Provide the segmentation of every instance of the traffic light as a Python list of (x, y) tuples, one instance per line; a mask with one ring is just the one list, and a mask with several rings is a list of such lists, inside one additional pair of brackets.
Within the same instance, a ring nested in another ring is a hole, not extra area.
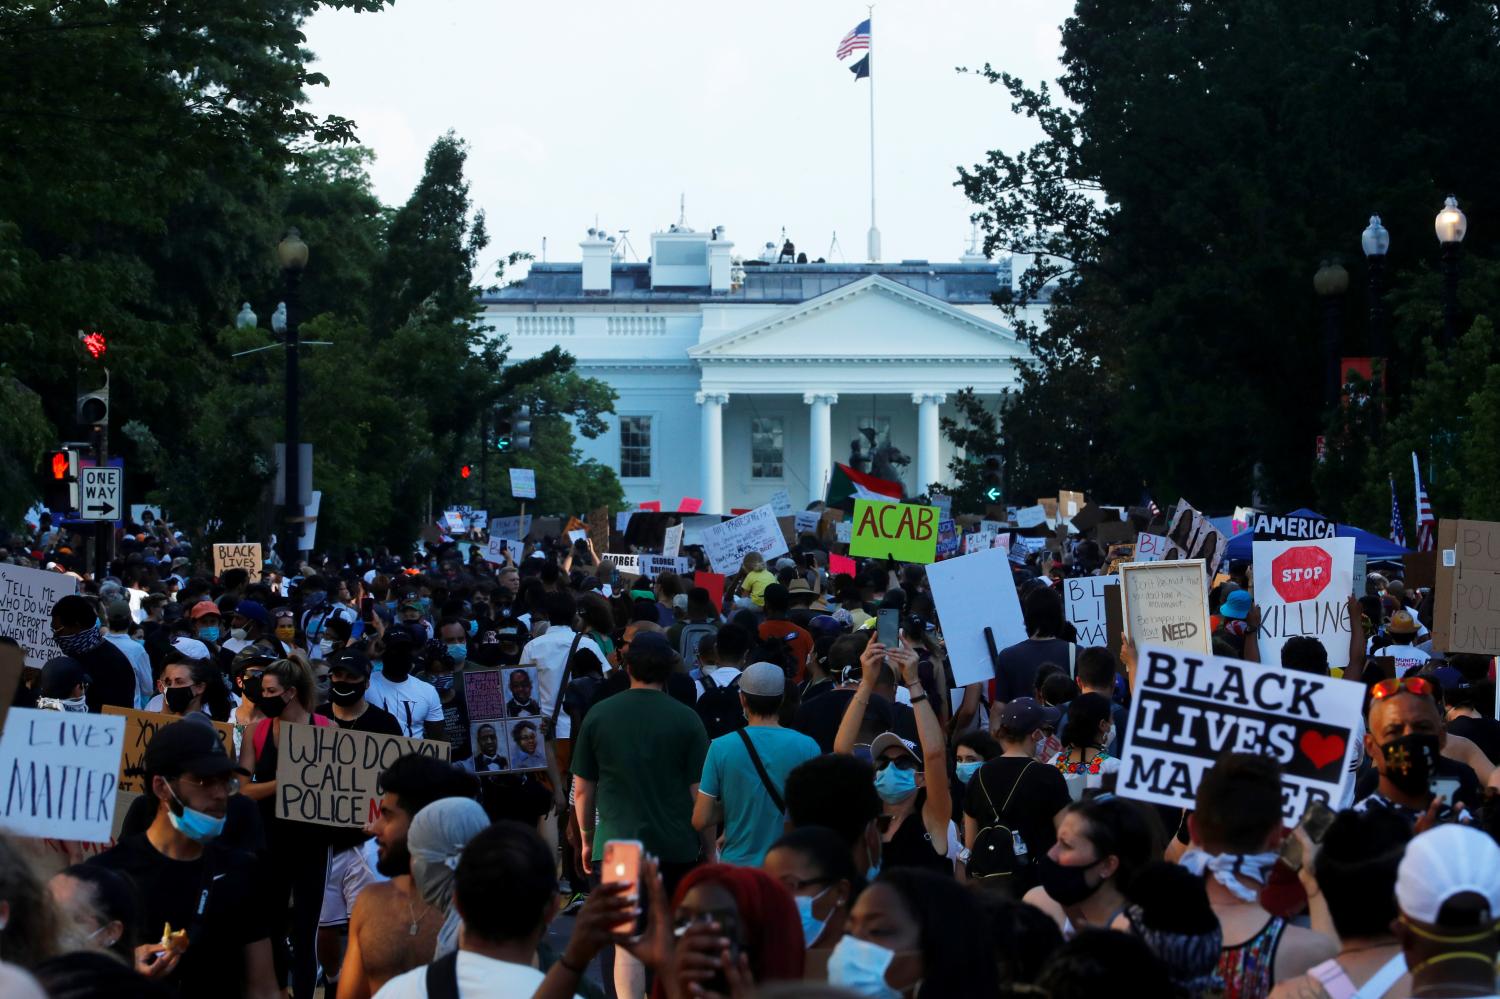
[(97, 360), (107, 351), (107, 340), (105, 335), (96, 331), (88, 332), (78, 331), (78, 338), (85, 350), (93, 359)]
[(497, 450), (503, 453), (513, 449), (513, 423), (511, 414), (509, 410), (497, 410), (495, 416), (495, 443)]
[(78, 507), (77, 486), (79, 470), (79, 451), (68, 448), (62, 448), (50, 452), (45, 463), (46, 485), (43, 499), (48, 510), (65, 511)]
[(472, 467), (468, 464), (463, 464), (459, 470), (461, 478), (466, 480), (470, 478), (472, 474)]
[(518, 451), (526, 451), (530, 449), (532, 440), (531, 410), (529, 405), (522, 405), (516, 411), (513, 423), (513, 439), (514, 449)]
[(981, 486), (985, 500), (991, 503), (997, 503), (1001, 501), (1004, 495), (1003, 466), (1001, 456), (992, 454), (985, 457), (982, 462), (981, 479)]
[(107, 425), (109, 421), (110, 406), (109, 373), (106, 369), (104, 386), (96, 390), (78, 393), (76, 408), (76, 420), (81, 425), (92, 426)]

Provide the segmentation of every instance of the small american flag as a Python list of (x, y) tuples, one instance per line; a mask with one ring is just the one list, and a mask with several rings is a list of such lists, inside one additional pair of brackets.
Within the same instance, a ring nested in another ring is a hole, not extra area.
[(1162, 515), (1162, 511), (1148, 490), (1143, 488), (1140, 505), (1148, 508), (1152, 519), (1158, 518)]
[(1413, 451), (1412, 456), (1415, 482), (1416, 500), (1417, 551), (1428, 551), (1435, 549), (1435, 520), (1427, 492), (1420, 475), (1417, 455)]
[(861, 22), (844, 37), (837, 48), (836, 56), (839, 60), (843, 60), (856, 51), (870, 49), (871, 34), (870, 19)]
[(1391, 521), (1390, 538), (1392, 542), (1404, 548), (1406, 544), (1403, 520), (1400, 511), (1396, 488), (1394, 484), (1394, 477), (1390, 475), (1391, 505)]

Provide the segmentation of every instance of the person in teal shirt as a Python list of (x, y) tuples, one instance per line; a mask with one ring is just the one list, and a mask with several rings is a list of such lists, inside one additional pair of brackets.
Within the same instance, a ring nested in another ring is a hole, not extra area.
[[(761, 661), (746, 668), (739, 678), (740, 699), (748, 725), (710, 742), (693, 813), (693, 825), (701, 832), (711, 833), (722, 820), (724, 828), (721, 863), (759, 868), (767, 851), (784, 833), (784, 789), (787, 776), (798, 764), (822, 754), (819, 745), (807, 735), (780, 726), (779, 715), (786, 688), (786, 675), (779, 665)], [(758, 769), (751, 753), (751, 745), (761, 764)]]

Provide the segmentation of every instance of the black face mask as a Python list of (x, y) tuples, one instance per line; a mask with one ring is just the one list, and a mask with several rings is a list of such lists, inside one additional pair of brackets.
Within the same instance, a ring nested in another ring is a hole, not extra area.
[(181, 715), (187, 710), (194, 696), (191, 686), (171, 687), (166, 688), (163, 695), (166, 706), (173, 714)]
[(1096, 893), (1103, 882), (1089, 884), (1086, 873), (1094, 864), (1079, 866), (1065, 866), (1051, 859), (1046, 853), (1039, 857), (1037, 866), (1041, 885), (1049, 896), (1060, 905), (1065, 907), (1080, 904)]
[(253, 702), (258, 702), (261, 696), (262, 680), (261, 675), (247, 675), (242, 678), (241, 686), (241, 690), (244, 695)]
[(350, 687), (331, 685), (329, 689), (331, 702), (340, 706), (348, 707), (356, 704), (363, 699), (367, 684), (361, 684)]
[(1379, 772), (1403, 793), (1415, 796), (1427, 793), (1439, 754), (1439, 740), (1436, 734), (1413, 733), (1393, 740), (1380, 746), (1384, 760)]
[(277, 718), (283, 713), (289, 703), (283, 699), (281, 694), (273, 696), (264, 696), (257, 698), (256, 703), (264, 715), (269, 718)]
[(387, 649), (383, 662), (382, 672), (387, 679), (396, 683), (402, 682), (409, 676), (411, 665), (411, 653), (405, 649), (399, 650)]

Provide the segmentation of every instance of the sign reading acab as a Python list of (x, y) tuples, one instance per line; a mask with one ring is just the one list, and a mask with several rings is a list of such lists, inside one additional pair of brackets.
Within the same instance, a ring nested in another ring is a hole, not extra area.
[(879, 502), (855, 500), (849, 553), (853, 556), (884, 558), (889, 557), (901, 562), (928, 564), (935, 562), (940, 510), (936, 507), (913, 504)]

